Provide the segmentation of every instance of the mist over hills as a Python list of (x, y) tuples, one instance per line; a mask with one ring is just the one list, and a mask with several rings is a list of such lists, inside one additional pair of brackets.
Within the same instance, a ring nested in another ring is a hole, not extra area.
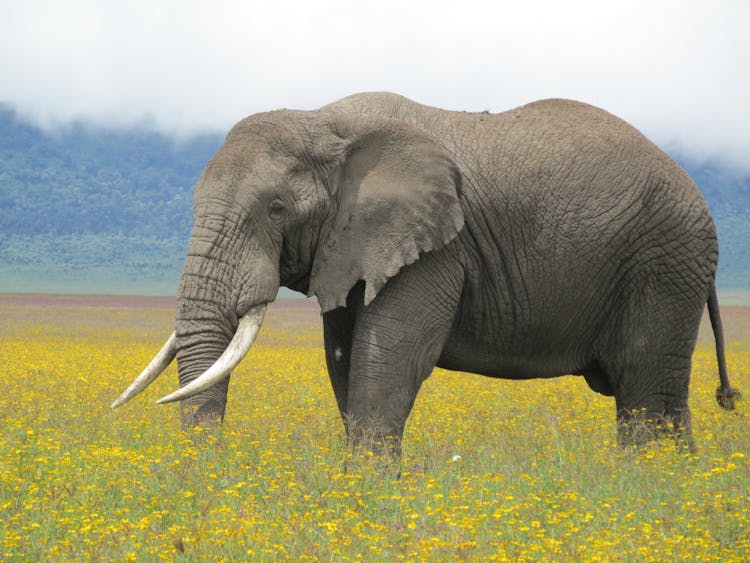
[[(50, 133), (19, 119), (12, 108), (0, 105), (0, 291), (31, 291), (65, 293), (175, 294), (192, 222), (192, 189), (202, 169), (223, 141), (223, 134), (208, 134), (177, 140), (144, 127), (110, 129), (77, 122)], [(696, 181), (711, 209), (718, 228), (721, 252), (717, 285), (723, 290), (750, 290), (750, 177), (715, 162), (697, 163), (677, 154), (672, 154)]]

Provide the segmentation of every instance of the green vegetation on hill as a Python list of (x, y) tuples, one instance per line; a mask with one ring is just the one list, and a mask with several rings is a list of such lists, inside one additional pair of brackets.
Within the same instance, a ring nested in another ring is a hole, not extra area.
[(192, 190), (201, 170), (224, 139), (218, 133), (177, 140), (141, 128), (111, 130), (76, 124), (50, 134), (18, 119), (13, 111), (0, 107), (0, 291), (174, 293), (192, 222)]
[(22, 235), (117, 234), (130, 236), (184, 237), (191, 225), (192, 188), (204, 165), (222, 142), (220, 135), (201, 136), (180, 142), (156, 133), (139, 129), (107, 130), (76, 124), (51, 135), (16, 119), (12, 111), (0, 110), (0, 232)]
[[(0, 291), (21, 291), (174, 294), (192, 222), (192, 189), (202, 169), (223, 141), (223, 135), (211, 134), (176, 140), (143, 127), (111, 129), (76, 123), (51, 133), (22, 121), (11, 108), (0, 105)], [(721, 289), (750, 289), (750, 178), (714, 163), (700, 165), (676, 155), (702, 190), (716, 219), (721, 248), (718, 282)]]

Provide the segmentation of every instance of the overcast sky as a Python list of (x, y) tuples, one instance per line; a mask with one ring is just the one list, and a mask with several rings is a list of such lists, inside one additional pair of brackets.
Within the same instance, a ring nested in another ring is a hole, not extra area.
[(224, 131), (245, 115), (281, 107), (311, 109), (358, 91), (391, 90), (425, 103), (451, 109), (503, 111), (541, 97), (568, 97), (594, 103), (627, 119), (667, 150), (682, 152), (699, 159), (721, 157), (750, 172), (750, 2), (739, 0), (498, 1), (318, 0), (295, 2), (280, 0), (211, 1), (0, 0), (0, 99), (46, 127), (79, 118), (120, 125), (147, 122), (165, 132), (183, 134), (201, 131)]

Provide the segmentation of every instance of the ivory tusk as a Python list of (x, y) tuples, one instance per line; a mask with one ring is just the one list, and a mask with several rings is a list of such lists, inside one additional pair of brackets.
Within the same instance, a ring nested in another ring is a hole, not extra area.
[(263, 320), (266, 308), (265, 304), (252, 308), (240, 321), (237, 330), (232, 340), (217, 361), (199, 377), (187, 385), (157, 401), (158, 404), (165, 404), (188, 398), (208, 388), (227, 377), (230, 373), (239, 363), (247, 353), (254, 342)]
[(149, 364), (133, 382), (111, 405), (113, 409), (123, 404), (140, 393), (162, 373), (175, 357), (176, 353), (176, 349), (175, 345), (176, 337), (175, 332), (173, 332), (161, 349), (152, 360)]

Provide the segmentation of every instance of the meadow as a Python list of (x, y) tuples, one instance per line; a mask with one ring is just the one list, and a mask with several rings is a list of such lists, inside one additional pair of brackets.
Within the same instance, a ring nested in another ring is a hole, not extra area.
[[(705, 321), (695, 356), (690, 401), (698, 453), (686, 454), (666, 440), (638, 450), (615, 447), (614, 401), (590, 391), (582, 378), (512, 382), (436, 370), (423, 387), (406, 430), (400, 479), (379, 459), (349, 452), (326, 373), (317, 305), (303, 301), (284, 301), (271, 306), (257, 343), (233, 375), (227, 417), (221, 430), (181, 432), (176, 405), (158, 406), (154, 401), (178, 386), (174, 366), (139, 397), (114, 412), (108, 406), (147, 363), (172, 329), (173, 300), (164, 298), (103, 298), (0, 295), (0, 561), (172, 560), (189, 561), (281, 560), (650, 561), (750, 561), (750, 420), (747, 399), (731, 414), (718, 408), (713, 395), (718, 382), (713, 345)], [(723, 310), (732, 383), (750, 396), (750, 307)]]

